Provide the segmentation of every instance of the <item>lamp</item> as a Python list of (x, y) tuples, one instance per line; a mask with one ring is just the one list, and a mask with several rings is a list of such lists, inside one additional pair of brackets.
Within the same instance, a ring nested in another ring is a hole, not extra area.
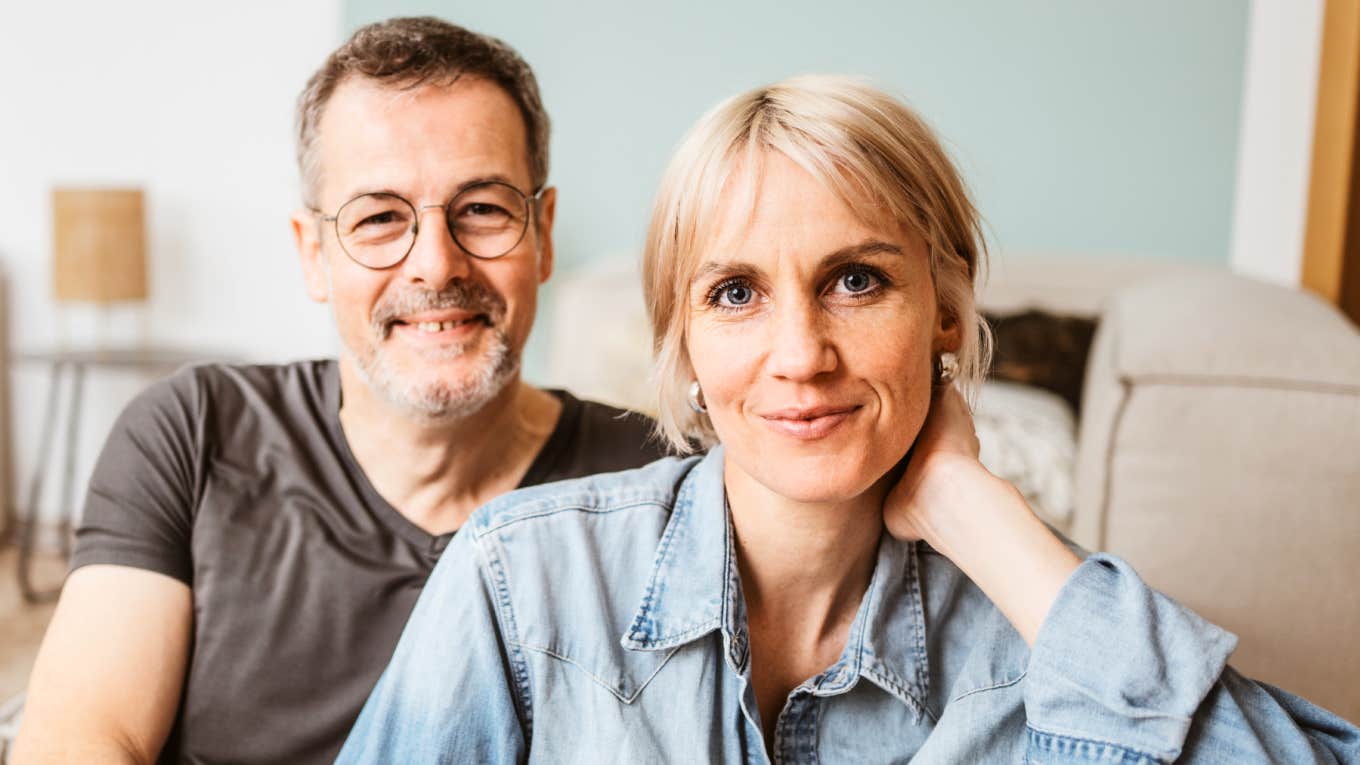
[(53, 219), (53, 295), (56, 300), (101, 303), (146, 299), (148, 295), (146, 272), (146, 250), (143, 193), (138, 189), (55, 188), (52, 193)]

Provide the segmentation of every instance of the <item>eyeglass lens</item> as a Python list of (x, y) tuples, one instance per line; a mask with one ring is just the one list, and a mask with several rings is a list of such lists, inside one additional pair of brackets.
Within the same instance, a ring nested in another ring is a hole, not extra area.
[[(458, 245), (472, 256), (486, 259), (499, 257), (513, 250), (522, 241), (529, 219), (528, 199), (517, 189), (505, 183), (491, 182), (467, 187), (446, 206), (446, 218), (449, 231)], [(417, 215), (413, 205), (398, 195), (372, 192), (349, 200), (336, 215), (336, 231), (341, 245), (350, 256), (363, 265), (375, 268), (385, 268), (400, 262), (414, 245)]]

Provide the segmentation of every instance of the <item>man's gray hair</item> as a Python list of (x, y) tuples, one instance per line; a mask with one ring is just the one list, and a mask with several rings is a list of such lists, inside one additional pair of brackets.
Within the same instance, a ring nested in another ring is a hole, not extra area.
[(535, 190), (546, 184), (548, 172), (549, 119), (542, 104), (536, 79), (530, 67), (514, 49), (498, 39), (473, 32), (435, 17), (394, 18), (362, 27), (332, 54), (309, 80), (297, 104), (297, 158), (301, 175), (304, 204), (315, 207), (320, 175), (317, 141), (319, 123), (326, 106), (338, 85), (356, 75), (396, 89), (413, 89), (426, 85), (447, 86), (462, 77), (483, 78), (500, 86), (515, 101), (525, 121), (529, 166)]

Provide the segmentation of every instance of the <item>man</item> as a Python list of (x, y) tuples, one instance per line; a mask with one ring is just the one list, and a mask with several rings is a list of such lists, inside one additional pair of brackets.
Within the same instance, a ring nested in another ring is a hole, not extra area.
[(292, 218), (310, 297), (331, 304), (344, 348), (341, 359), (267, 367), (203, 367), (185, 370), (151, 388), (124, 411), (96, 466), (69, 578), (34, 671), (24, 723), (15, 752), (15, 762), (330, 762), (383, 668), (432, 566), (456, 529), (478, 505), (518, 486), (637, 466), (662, 455), (645, 418), (522, 384), (518, 364), (535, 312), (537, 286), (551, 275), (555, 190), (546, 186), (548, 126), (531, 69), (506, 45), (434, 19), (396, 19), (361, 29), (325, 62), (299, 99), (299, 149), (306, 207)]

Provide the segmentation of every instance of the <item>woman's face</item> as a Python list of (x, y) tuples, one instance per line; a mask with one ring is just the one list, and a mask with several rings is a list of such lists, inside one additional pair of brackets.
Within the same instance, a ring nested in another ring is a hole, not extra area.
[[(942, 329), (924, 244), (906, 231), (869, 228), (829, 190), (781, 153), (767, 153), (752, 217), (733, 215), (721, 221), (714, 244), (702, 257), (690, 285), (686, 348), (714, 427), (725, 448), (728, 470), (740, 470), (771, 491), (800, 502), (844, 502), (865, 493), (904, 456), (921, 427), (930, 404), (932, 357), (952, 345), (953, 333)], [(741, 171), (728, 188), (726, 199), (740, 199), (753, 174)]]

